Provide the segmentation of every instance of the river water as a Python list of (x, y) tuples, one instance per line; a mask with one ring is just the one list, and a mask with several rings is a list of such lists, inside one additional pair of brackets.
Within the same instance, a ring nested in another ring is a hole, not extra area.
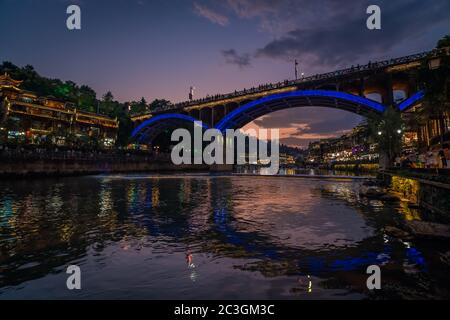
[[(142, 176), (110, 175), (38, 180), (0, 181), (0, 299), (22, 298), (95, 299), (105, 298), (172, 299), (375, 299), (450, 298), (449, 267), (441, 261), (440, 254), (450, 250), (450, 245), (441, 242), (417, 241), (407, 242), (385, 235), (383, 227), (405, 219), (422, 219), (425, 214), (401, 204), (390, 204), (358, 197), (362, 180), (334, 179), (330, 180), (290, 177), (247, 177), (192, 175)], [(380, 265), (382, 289), (369, 291), (366, 286), (366, 267), (373, 264)], [(66, 269), (70, 264), (81, 267), (81, 290), (68, 290)]]

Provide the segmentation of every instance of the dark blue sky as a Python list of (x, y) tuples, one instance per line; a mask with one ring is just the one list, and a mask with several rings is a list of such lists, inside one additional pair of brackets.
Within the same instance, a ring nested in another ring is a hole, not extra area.
[[(450, 31), (450, 0), (421, 1), (417, 0), (378, 1), (272, 0), (66, 0), (0, 0), (0, 60), (7, 60), (21, 66), (30, 64), (43, 75), (90, 85), (101, 95), (110, 90), (121, 101), (138, 99), (143, 96), (148, 100), (164, 98), (177, 102), (186, 99), (189, 86), (194, 84), (197, 96), (228, 92), (268, 82), (274, 82), (293, 77), (292, 59), (299, 59), (301, 71), (307, 74), (329, 71), (354, 64), (419, 52), (433, 48), (437, 40)], [(267, 116), (255, 123), (260, 126), (284, 128), (284, 143), (303, 145), (312, 139), (331, 136), (344, 132), (359, 122), (359, 117), (342, 111), (322, 109), (297, 109)], [(370, 31), (365, 28), (366, 9), (369, 4), (379, 4), (382, 11), (382, 30)], [(69, 32), (66, 27), (66, 7), (71, 4), (78, 4), (82, 11), (82, 30)]]

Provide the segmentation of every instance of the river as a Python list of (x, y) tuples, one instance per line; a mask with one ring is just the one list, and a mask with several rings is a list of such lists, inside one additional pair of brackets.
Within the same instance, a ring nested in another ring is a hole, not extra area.
[[(24, 298), (29, 299), (100, 299), (104, 298), (137, 299), (417, 299), (450, 298), (449, 268), (440, 259), (440, 254), (450, 250), (450, 245), (440, 242), (418, 241), (407, 242), (386, 235), (382, 229), (404, 219), (425, 219), (428, 215), (401, 203), (390, 204), (359, 197), (359, 190), (363, 180), (289, 177), (213, 176), (199, 175), (113, 175), (6, 181), (0, 181), (0, 299)], [(366, 286), (366, 267), (373, 264), (381, 266), (382, 290), (368, 290)], [(68, 290), (66, 269), (70, 264), (81, 267), (81, 290)]]

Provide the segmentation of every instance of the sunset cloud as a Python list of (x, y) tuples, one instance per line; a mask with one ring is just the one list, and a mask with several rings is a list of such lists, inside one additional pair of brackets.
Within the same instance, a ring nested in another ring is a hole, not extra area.
[(297, 108), (282, 110), (263, 116), (249, 123), (243, 127), (243, 131), (249, 128), (258, 129), (264, 128), (267, 129), (276, 128), (280, 130), (280, 142), (287, 145), (298, 146), (306, 148), (310, 142), (330, 138), (338, 137), (348, 132), (362, 121), (362, 117), (348, 112), (335, 109), (307, 107)]
[(234, 49), (231, 49), (227, 50), (222, 50), (222, 54), (225, 59), (225, 63), (236, 65), (240, 68), (242, 68), (246, 67), (250, 65), (250, 55), (248, 54), (238, 54)]
[(194, 12), (198, 15), (205, 18), (211, 22), (215, 24), (217, 24), (221, 26), (225, 26), (228, 25), (229, 21), (228, 17), (207, 7), (196, 2), (194, 2)]

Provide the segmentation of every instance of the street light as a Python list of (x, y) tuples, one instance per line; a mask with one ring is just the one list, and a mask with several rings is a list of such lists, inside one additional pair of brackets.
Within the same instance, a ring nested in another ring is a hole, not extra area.
[(378, 135), (380, 135), (381, 137), (382, 133), (381, 131), (380, 131), (378, 131)]
[(401, 130), (399, 128), (397, 131), (398, 134), (401, 134)]

